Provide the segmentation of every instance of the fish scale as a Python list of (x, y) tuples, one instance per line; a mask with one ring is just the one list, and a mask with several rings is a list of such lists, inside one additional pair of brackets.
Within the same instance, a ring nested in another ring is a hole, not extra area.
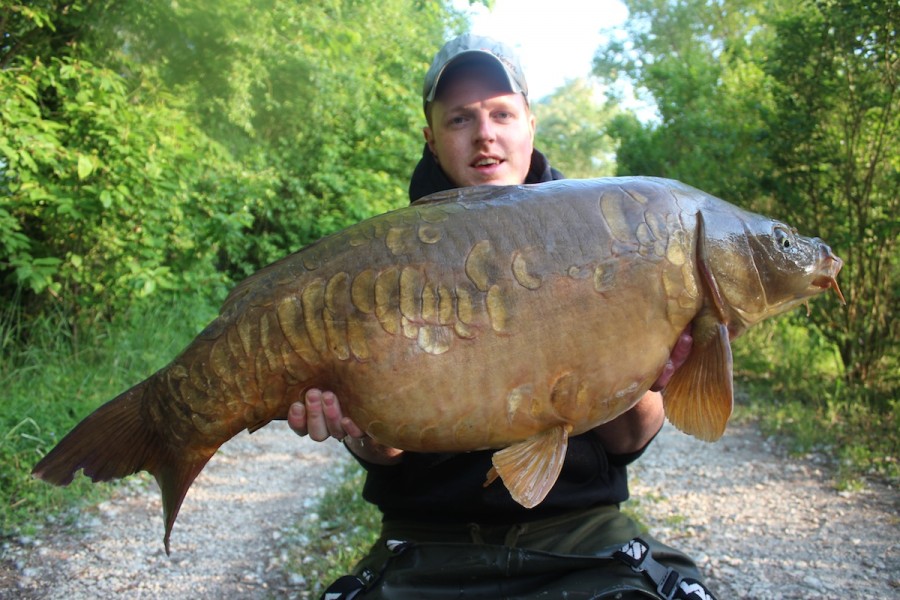
[[(221, 444), (243, 429), (255, 430), (286, 416), (289, 406), (313, 386), (337, 393), (343, 412), (379, 443), (411, 451), (445, 453), (497, 448), (488, 482), (499, 477), (514, 499), (527, 508), (539, 504), (559, 475), (568, 439), (627, 412), (658, 378), (681, 332), (690, 325), (695, 341), (691, 354), (663, 392), (667, 416), (675, 425), (705, 440), (722, 436), (732, 405), (730, 339), (761, 319), (783, 312), (825, 289), (834, 288), (841, 262), (821, 240), (800, 237), (782, 223), (748, 212), (675, 181), (648, 177), (553, 182), (532, 186), (464, 188), (432, 196), (409, 207), (361, 222), (268, 266), (235, 287), (215, 320), (169, 365), (89, 415), (34, 467), (34, 475), (56, 484), (68, 484), (80, 468), (97, 482), (147, 470), (157, 478), (163, 495), (166, 549), (176, 516), (192, 481)], [(125, 450), (103, 442), (110, 429), (142, 445)]]

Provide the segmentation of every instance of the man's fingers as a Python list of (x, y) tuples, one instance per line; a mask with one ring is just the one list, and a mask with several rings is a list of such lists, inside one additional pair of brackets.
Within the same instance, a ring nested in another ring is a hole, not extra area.
[(348, 417), (343, 417), (341, 421), (342, 427), (346, 434), (354, 438), (362, 438), (366, 436), (365, 432), (359, 427)]
[(686, 361), (691, 351), (693, 342), (692, 335), (692, 328), (690, 323), (682, 332), (679, 336), (667, 362), (658, 378), (650, 388), (651, 391), (661, 391), (668, 383), (677, 369), (681, 367)]
[(301, 436), (306, 436), (308, 433), (306, 412), (306, 408), (303, 402), (298, 401), (292, 404), (289, 409), (287, 420), (289, 427), (296, 433)]
[(312, 440), (320, 442), (332, 437), (341, 440), (348, 436), (356, 438), (362, 438), (366, 436), (365, 432), (354, 423), (350, 418), (343, 415), (338, 398), (334, 393), (313, 388), (307, 391), (303, 401), (294, 403), (290, 406), (288, 414), (288, 423), (292, 430), (302, 436), (308, 435)]
[(664, 367), (662, 372), (650, 388), (650, 391), (655, 392), (661, 391), (668, 383), (675, 371), (671, 358)]
[(343, 416), (339, 404), (335, 395), (331, 391), (322, 392), (322, 402), (325, 425), (330, 435), (338, 439), (343, 439), (347, 434), (342, 425)]
[(318, 390), (312, 389), (307, 392), (306, 397), (307, 431), (311, 439), (321, 442), (327, 439), (330, 435), (324, 412), (322, 392)]
[(674, 367), (673, 371), (683, 365), (690, 353), (692, 348), (692, 339), (690, 327), (680, 334), (675, 346), (672, 351), (670, 356), (670, 360)]

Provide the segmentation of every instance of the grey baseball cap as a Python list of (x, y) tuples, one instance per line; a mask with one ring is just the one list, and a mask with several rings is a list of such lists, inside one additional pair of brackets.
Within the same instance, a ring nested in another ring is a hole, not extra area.
[(511, 48), (504, 44), (491, 38), (470, 34), (464, 34), (447, 42), (437, 54), (425, 77), (423, 92), (423, 100), (426, 105), (434, 100), (441, 78), (449, 66), (465, 58), (476, 60), (481, 60), (499, 67), (498, 73), (502, 73), (506, 78), (510, 91), (514, 93), (521, 93), (527, 97), (527, 84), (518, 58)]

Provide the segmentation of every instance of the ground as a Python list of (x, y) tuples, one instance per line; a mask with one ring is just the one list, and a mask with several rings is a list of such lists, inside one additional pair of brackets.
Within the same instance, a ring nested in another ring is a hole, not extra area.
[[(697, 441), (667, 426), (631, 471), (633, 500), (627, 506), (639, 513), (657, 538), (694, 556), (719, 599), (900, 598), (900, 496), (895, 488), (874, 482), (861, 491), (837, 492), (821, 456), (797, 458), (783, 454), (751, 425), (731, 426), (723, 439), (713, 445)], [(172, 534), (172, 555), (167, 557), (163, 549), (161, 511), (155, 484), (126, 482), (114, 498), (90, 510), (83, 510), (76, 527), (45, 527), (39, 536), (7, 540), (0, 550), (0, 597), (64, 599), (99, 598), (288, 598), (305, 596), (306, 583), (283, 573), (284, 545), (278, 541), (329, 485), (328, 475), (345, 456), (337, 441), (321, 444), (297, 438), (280, 422), (251, 435), (243, 435), (224, 446), (192, 486)]]
[(719, 442), (707, 445), (667, 427), (658, 441), (633, 468), (632, 494), (653, 535), (695, 557), (717, 597), (777, 600), (836, 598), (849, 599), (900, 598), (900, 496), (895, 488), (873, 482), (860, 492), (838, 491), (827, 469), (828, 457), (813, 455), (798, 459), (781, 452), (752, 425), (732, 426)]
[(243, 433), (222, 447), (195, 481), (184, 502), (171, 536), (171, 556), (165, 554), (161, 505), (155, 482), (133, 478), (122, 484), (120, 494), (94, 508), (82, 511), (76, 527), (62, 529), (44, 528), (49, 534), (11, 540), (3, 546), (0, 564), (0, 597), (61, 599), (134, 598), (187, 598), (198, 599), (290, 597), (295, 586), (280, 568), (286, 556), (278, 544), (284, 530), (291, 527), (312, 506), (329, 483), (329, 475), (338, 461), (346, 459), (338, 443), (318, 444), (296, 436), (280, 421), (252, 435)]

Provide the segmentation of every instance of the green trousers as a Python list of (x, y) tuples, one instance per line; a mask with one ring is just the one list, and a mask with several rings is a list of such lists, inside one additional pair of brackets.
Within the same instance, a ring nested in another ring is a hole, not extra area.
[[(425, 524), (417, 522), (392, 521), (384, 523), (380, 538), (353, 572), (358, 576), (377, 579), (360, 598), (402, 599), (541, 598), (597, 599), (602, 598), (658, 598), (655, 585), (644, 576), (610, 555), (637, 535), (650, 544), (653, 557), (659, 562), (678, 571), (681, 576), (701, 580), (696, 565), (688, 556), (657, 541), (641, 532), (638, 524), (614, 506), (604, 506), (547, 519), (507, 526)], [(409, 542), (400, 552), (390, 550), (389, 540)]]

